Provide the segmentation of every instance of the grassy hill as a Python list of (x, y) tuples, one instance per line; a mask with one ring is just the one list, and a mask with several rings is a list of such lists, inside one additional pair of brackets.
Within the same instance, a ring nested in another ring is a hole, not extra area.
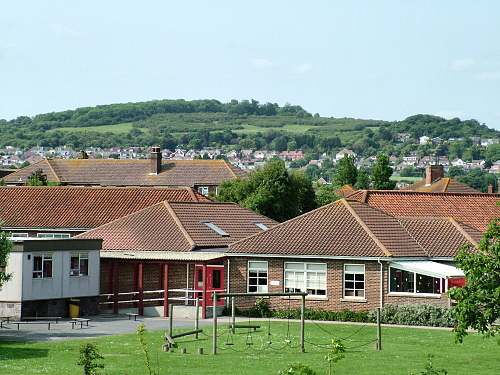
[(0, 147), (7, 145), (22, 147), (37, 145), (52, 146), (67, 145), (75, 147), (148, 146), (156, 143), (169, 149), (178, 146), (194, 148), (209, 146), (236, 148), (266, 148), (278, 150), (299, 148), (315, 152), (331, 151), (343, 147), (349, 147), (361, 154), (372, 154), (381, 150), (393, 153), (395, 149), (401, 148), (397, 139), (399, 133), (407, 133), (414, 139), (422, 135), (459, 138), (467, 138), (471, 136), (498, 137), (498, 132), (485, 126), (474, 120), (445, 119), (428, 115), (418, 115), (396, 122), (347, 118), (330, 118), (312, 115), (301, 107), (289, 105), (281, 106), (270, 103), (261, 104), (253, 100), (234, 101), (225, 104), (215, 100), (159, 100), (146, 102), (115, 104), (81, 108), (74, 110), (42, 114), (32, 117), (20, 117), (10, 121), (0, 120)]

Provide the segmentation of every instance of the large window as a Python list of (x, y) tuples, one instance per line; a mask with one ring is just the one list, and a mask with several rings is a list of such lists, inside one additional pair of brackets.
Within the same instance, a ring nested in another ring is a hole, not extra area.
[(365, 298), (365, 265), (344, 264), (344, 298)]
[(390, 267), (390, 292), (405, 293), (440, 294), (442, 290), (442, 279), (399, 269)]
[(248, 261), (248, 293), (268, 293), (268, 261)]
[(206, 196), (210, 195), (209, 194), (209, 190), (208, 186), (201, 186), (199, 187), (198, 188), (198, 192), (203, 195)]
[(322, 296), (326, 296), (326, 283), (327, 265), (323, 263), (300, 263), (290, 262), (285, 264), (285, 292), (306, 292), (310, 295)]
[(64, 233), (37, 233), (37, 237), (39, 238), (56, 239), (61, 239), (70, 238), (70, 234)]
[(37, 255), (33, 256), (33, 278), (41, 279), (42, 278), (52, 278), (52, 255), (43, 254), (45, 255)]
[(70, 276), (88, 276), (88, 254), (86, 253), (74, 253), (71, 255), (70, 268)]

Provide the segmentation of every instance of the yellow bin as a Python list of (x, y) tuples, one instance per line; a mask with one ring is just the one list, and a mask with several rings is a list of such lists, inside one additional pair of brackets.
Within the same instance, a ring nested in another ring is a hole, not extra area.
[(79, 305), (78, 303), (79, 301), (70, 300), (69, 309), (69, 314), (70, 318), (78, 318), (79, 316)]

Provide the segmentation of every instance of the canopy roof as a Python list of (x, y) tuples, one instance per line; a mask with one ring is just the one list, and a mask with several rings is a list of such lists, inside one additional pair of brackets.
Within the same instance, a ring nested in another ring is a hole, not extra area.
[(422, 274), (428, 276), (439, 278), (443, 278), (464, 277), (464, 273), (459, 269), (453, 266), (448, 265), (431, 261), (398, 261), (394, 262), (391, 262), (389, 266), (403, 270), (417, 273)]

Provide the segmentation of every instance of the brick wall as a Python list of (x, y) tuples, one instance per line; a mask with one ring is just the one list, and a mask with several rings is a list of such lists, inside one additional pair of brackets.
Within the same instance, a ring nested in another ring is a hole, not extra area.
[[(326, 298), (307, 297), (306, 302), (306, 308), (339, 311), (343, 310), (362, 311), (370, 310), (380, 306), (380, 265), (374, 261), (362, 261), (316, 260), (272, 258), (264, 259), (260, 258), (255, 260), (268, 260), (268, 292), (284, 292), (284, 262), (314, 262), (327, 264), (327, 294)], [(343, 272), (344, 264), (365, 264), (365, 301), (355, 301), (343, 298)], [(448, 298), (441, 296), (437, 298), (428, 297), (396, 296), (390, 296), (387, 292), (387, 278), (388, 268), (386, 263), (384, 266), (383, 297), (384, 304), (424, 303), (444, 306), (448, 306)], [(247, 292), (247, 263), (253, 258), (230, 258), (230, 286), (231, 292)], [(300, 300), (293, 299), (289, 301), (288, 297), (270, 297), (268, 300), (272, 309), (300, 308)], [(255, 302), (255, 297), (240, 297), (236, 299), (236, 307), (244, 309), (253, 306)], [(278, 286), (271, 285), (271, 280), (280, 282)]]

